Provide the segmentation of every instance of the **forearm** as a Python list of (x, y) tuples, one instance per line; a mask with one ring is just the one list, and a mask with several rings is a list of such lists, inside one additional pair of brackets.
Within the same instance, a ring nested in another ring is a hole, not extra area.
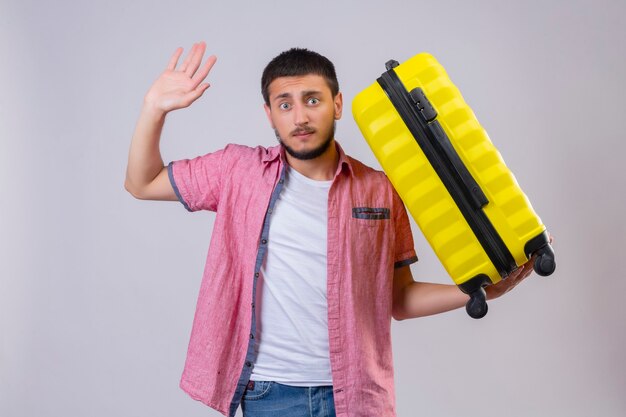
[(465, 294), (455, 285), (440, 284), (423, 282), (416, 282), (412, 281), (406, 286), (394, 303), (394, 319), (401, 320), (420, 317), (437, 314), (463, 307), (468, 301), (469, 297)]
[(160, 138), (165, 119), (165, 112), (155, 109), (149, 104), (144, 102), (131, 142), (127, 167), (125, 185), (126, 189), (133, 194), (139, 194), (141, 190), (151, 183), (163, 168), (163, 162), (159, 147)]

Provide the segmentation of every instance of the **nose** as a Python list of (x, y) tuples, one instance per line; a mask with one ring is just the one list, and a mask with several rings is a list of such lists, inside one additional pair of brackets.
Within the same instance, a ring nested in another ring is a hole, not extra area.
[(307, 109), (302, 105), (296, 105), (293, 110), (294, 122), (294, 124), (298, 126), (305, 125), (309, 122), (307, 111)]

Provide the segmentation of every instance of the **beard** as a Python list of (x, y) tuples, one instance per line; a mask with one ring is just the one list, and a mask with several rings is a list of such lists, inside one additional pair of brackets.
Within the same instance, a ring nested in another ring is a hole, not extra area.
[(322, 143), (316, 148), (305, 151), (297, 151), (292, 148), (285, 143), (280, 136), (277, 130), (275, 128), (275, 134), (278, 141), (285, 149), (286, 152), (291, 156), (296, 159), (303, 160), (309, 160), (314, 159), (320, 156), (326, 152), (331, 144), (334, 138), (335, 130), (336, 126), (336, 122), (334, 121), (331, 129), (328, 135)]

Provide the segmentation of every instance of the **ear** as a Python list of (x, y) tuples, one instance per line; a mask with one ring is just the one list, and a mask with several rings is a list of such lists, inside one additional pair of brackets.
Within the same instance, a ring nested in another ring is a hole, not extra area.
[(264, 104), (264, 108), (272, 129), (275, 129), (274, 123), (273, 123), (271, 115), (271, 109), (269, 105), (268, 104)]
[(342, 93), (338, 92), (334, 99), (334, 106), (335, 110), (334, 115), (335, 120), (339, 120), (340, 119), (342, 115), (343, 103)]

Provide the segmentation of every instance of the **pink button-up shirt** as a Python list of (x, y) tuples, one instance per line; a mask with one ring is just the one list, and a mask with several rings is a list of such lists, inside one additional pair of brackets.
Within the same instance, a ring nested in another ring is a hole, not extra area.
[[(257, 278), (266, 252), (270, 215), (283, 185), (285, 160), (283, 147), (277, 146), (269, 148), (229, 145), (222, 150), (189, 160), (172, 161), (168, 167), (170, 180), (179, 199), (189, 211), (208, 210), (217, 212), (201, 285), (181, 386), (189, 395), (227, 416), (234, 416), (250, 376), (256, 355), (256, 317), (254, 304)], [(335, 407), (337, 417), (370, 416), (395, 416), (395, 402), (391, 340), (392, 282), (394, 268), (417, 261), (408, 218), (403, 204), (384, 173), (374, 170), (347, 156), (337, 143), (340, 158), (328, 199), (327, 289), (329, 345)]]

